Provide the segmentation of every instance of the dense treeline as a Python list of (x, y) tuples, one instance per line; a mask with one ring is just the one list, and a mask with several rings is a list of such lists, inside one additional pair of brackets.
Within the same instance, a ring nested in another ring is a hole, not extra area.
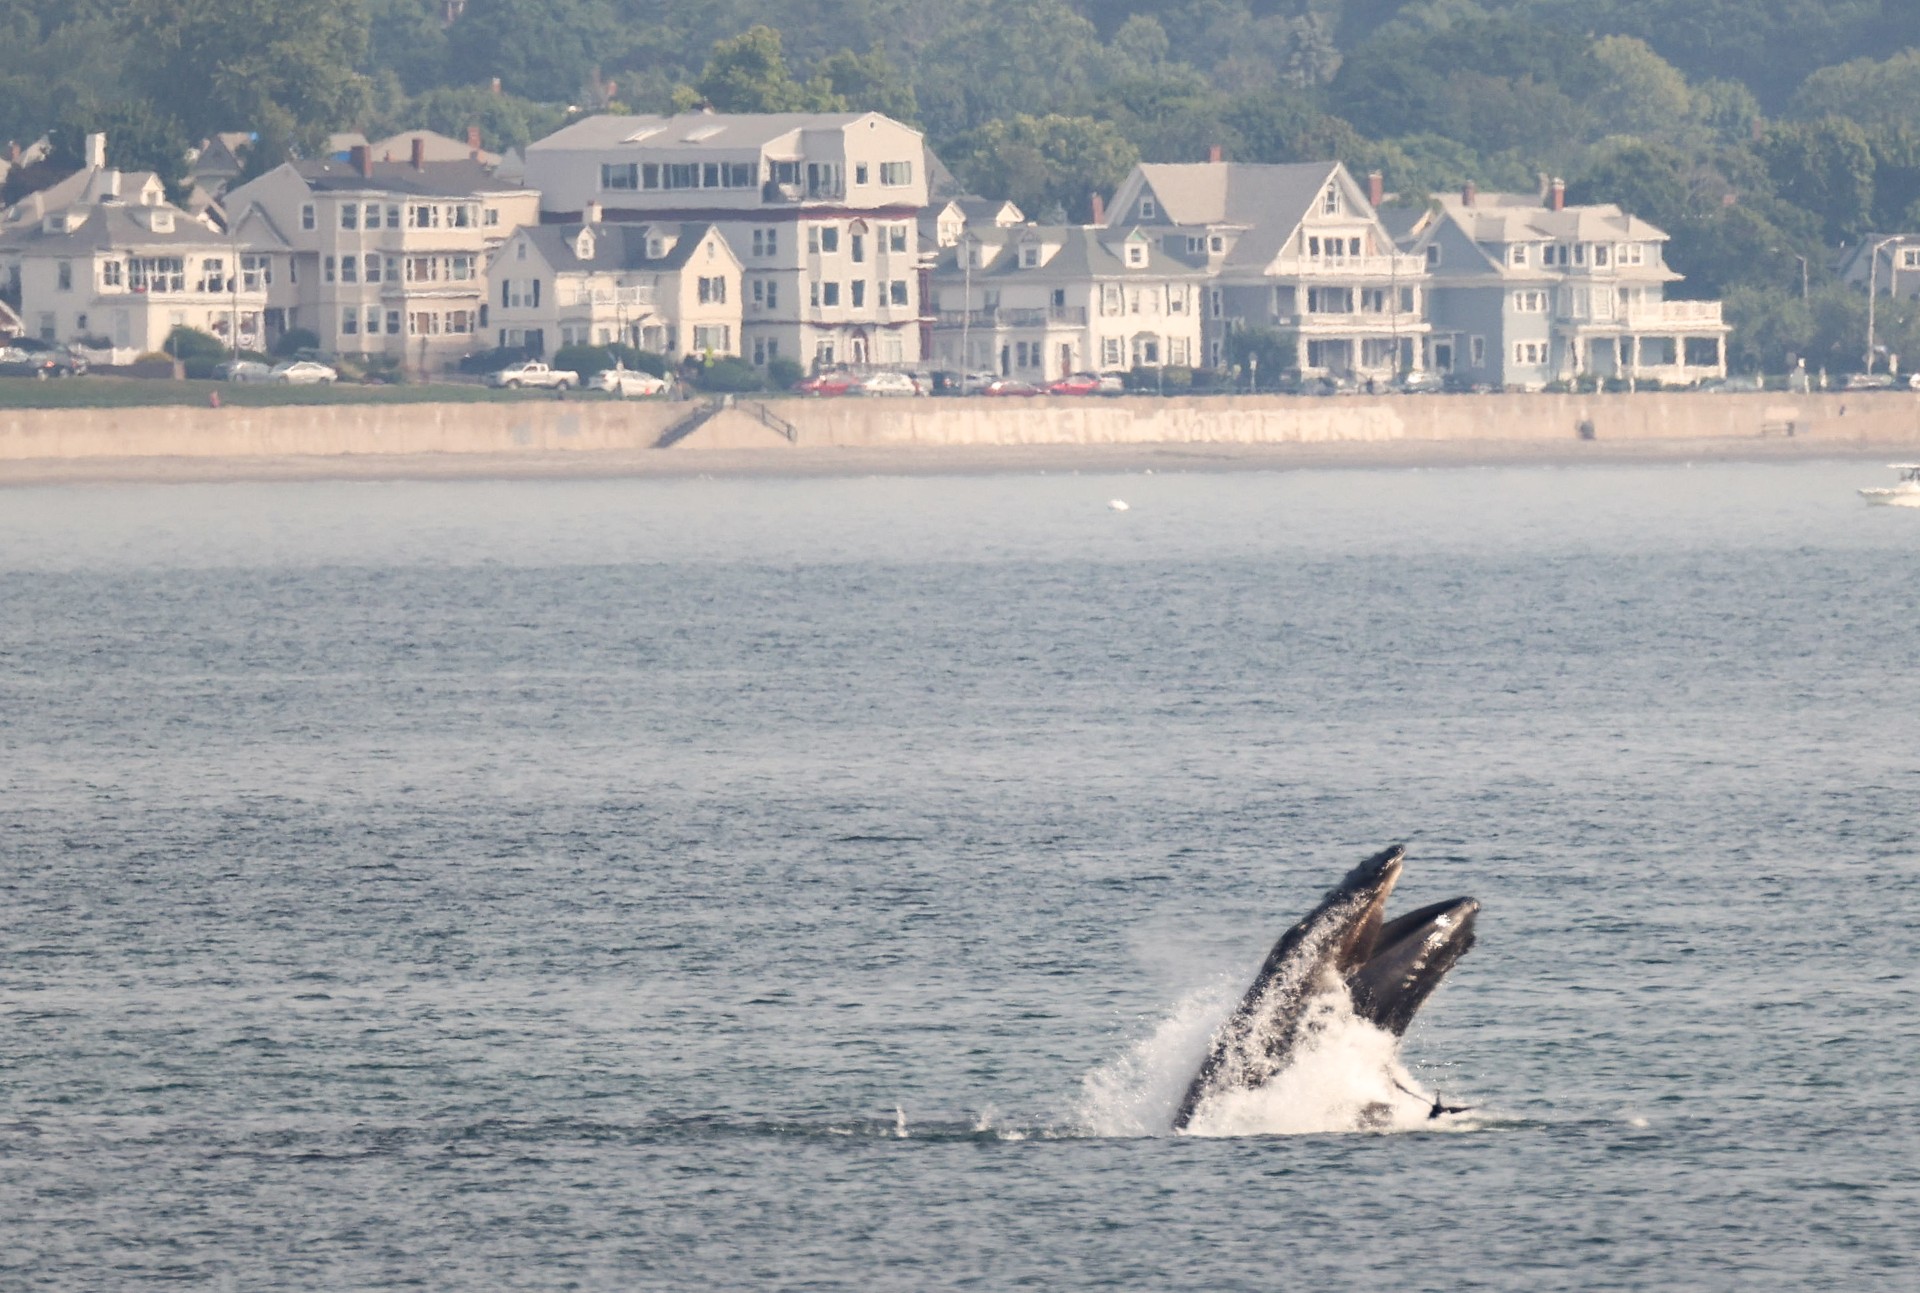
[[(1086, 216), (1090, 193), (1111, 188), (1135, 161), (1195, 159), (1216, 143), (1238, 160), (1279, 161), (1338, 156), (1358, 170), (1380, 169), (1406, 202), (1463, 183), (1532, 189), (1543, 172), (1568, 177), (1576, 200), (1615, 200), (1669, 229), (1687, 293), (1726, 297), (1736, 320), (1735, 363), (1780, 368), (1791, 354), (1834, 369), (1858, 366), (1864, 300), (1831, 281), (1832, 248), (1875, 232), (1920, 228), (1920, 29), (1910, 0), (942, 0), (470, 0), (452, 23), (443, 0), (11, 0), (0, 17), (0, 139), (53, 136), (57, 163), (71, 164), (85, 130), (109, 128), (120, 161), (154, 166), (177, 180), (185, 144), (219, 128), (259, 131), (255, 168), (315, 146), (329, 129), (481, 126), (494, 146), (521, 145), (583, 110), (664, 110), (705, 100), (725, 110), (875, 108), (915, 122), (971, 188), (1012, 197), (1036, 217)], [(1920, 356), (1920, 326), (1884, 302), (1882, 332)]]

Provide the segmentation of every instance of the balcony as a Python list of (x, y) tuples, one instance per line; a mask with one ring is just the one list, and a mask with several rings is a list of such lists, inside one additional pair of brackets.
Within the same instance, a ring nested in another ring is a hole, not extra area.
[(1630, 328), (1664, 327), (1689, 328), (1717, 328), (1723, 325), (1722, 302), (1715, 300), (1665, 300), (1656, 302), (1629, 303), (1622, 309), (1621, 320)]
[(1342, 333), (1407, 333), (1428, 331), (1430, 327), (1429, 320), (1416, 313), (1362, 312), (1361, 311), (1332, 313), (1317, 312), (1275, 315), (1272, 320), (1274, 326), (1299, 329), (1309, 333), (1337, 332)]
[(1087, 310), (1083, 307), (1050, 306), (1027, 308), (1003, 308), (972, 310), (941, 310), (934, 313), (936, 324), (943, 327), (1026, 328), (1056, 326), (1081, 327), (1087, 323)]
[(816, 184), (810, 185), (769, 181), (762, 186), (762, 203), (768, 205), (796, 205), (804, 202), (835, 201), (845, 199), (845, 184)]
[(655, 301), (655, 289), (651, 286), (636, 286), (622, 287), (598, 286), (571, 290), (560, 294), (559, 305), (563, 308), (593, 308), (598, 307), (635, 309), (652, 307)]
[(1279, 277), (1300, 277), (1327, 280), (1358, 279), (1412, 279), (1425, 277), (1428, 271), (1423, 257), (1411, 256), (1312, 257), (1302, 255), (1277, 263), (1274, 272)]

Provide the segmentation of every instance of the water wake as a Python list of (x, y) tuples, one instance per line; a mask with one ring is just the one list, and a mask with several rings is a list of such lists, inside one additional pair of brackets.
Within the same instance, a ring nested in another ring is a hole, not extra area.
[[(1399, 1038), (1355, 1015), (1348, 993), (1342, 985), (1319, 993), (1303, 1005), (1298, 1035), (1286, 1064), (1260, 1085), (1217, 1093), (1200, 1106), (1186, 1132), (1194, 1136), (1223, 1137), (1467, 1129), (1479, 1124), (1470, 1112), (1431, 1117), (1434, 1102), (1422, 1083), (1404, 1067), (1398, 1054)], [(1118, 1137), (1169, 1135), (1174, 1110), (1206, 1055), (1214, 1029), (1235, 1004), (1229, 985), (1223, 984), (1185, 997), (1151, 1034), (1083, 1079), (1077, 1119), (1088, 1135)]]

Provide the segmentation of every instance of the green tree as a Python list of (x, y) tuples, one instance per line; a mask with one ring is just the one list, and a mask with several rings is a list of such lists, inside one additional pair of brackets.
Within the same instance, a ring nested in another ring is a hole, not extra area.
[(622, 50), (621, 26), (607, 0), (468, 0), (463, 16), (447, 31), (447, 77), (458, 84), (488, 84), (497, 76), (507, 91), (530, 99), (574, 103), (596, 68), (616, 58)]
[(1027, 211), (1043, 211), (1057, 203), (1076, 221), (1091, 219), (1091, 198), (1094, 193), (1110, 194), (1139, 161), (1138, 151), (1113, 125), (1086, 117), (1019, 115), (1010, 120), (993, 121), (964, 137), (948, 158), (957, 175), (976, 192), (1009, 197)]
[(129, 69), (157, 113), (176, 119), (196, 138), (227, 128), (259, 131), (265, 152), (282, 154), (295, 147), (314, 149), (330, 130), (354, 119), (366, 99), (366, 81), (355, 69), (367, 46), (367, 16), (361, 0), (146, 0), (126, 8), (120, 24), (137, 56)]
[(887, 58), (883, 50), (876, 45), (865, 56), (844, 49), (829, 57), (821, 66), (821, 73), (835, 97), (844, 102), (850, 110), (878, 112), (903, 122), (913, 123), (918, 117), (918, 106), (913, 90)]
[(1242, 379), (1250, 384), (1257, 373), (1262, 382), (1274, 382), (1298, 366), (1298, 351), (1296, 338), (1291, 334), (1269, 327), (1256, 325), (1233, 328), (1227, 339), (1227, 357), (1230, 366), (1241, 369), (1247, 376)]
[(795, 79), (785, 63), (780, 32), (765, 25), (756, 25), (737, 37), (716, 43), (709, 61), (692, 90), (718, 111), (740, 113), (844, 111), (848, 105), (823, 76), (804, 83)]
[(1856, 237), (1868, 227), (1873, 203), (1874, 159), (1869, 140), (1860, 126), (1841, 118), (1828, 117), (1817, 121), (1774, 124), (1759, 147), (1778, 196), (1819, 218), (1825, 238), (1835, 242)]
[(80, 169), (85, 163), (84, 147), (87, 134), (102, 133), (107, 136), (109, 165), (122, 170), (152, 170), (166, 186), (170, 201), (184, 201), (188, 188), (188, 137), (178, 122), (157, 113), (141, 100), (130, 100), (104, 107), (81, 105), (66, 112), (49, 133), (49, 161), (66, 172)]

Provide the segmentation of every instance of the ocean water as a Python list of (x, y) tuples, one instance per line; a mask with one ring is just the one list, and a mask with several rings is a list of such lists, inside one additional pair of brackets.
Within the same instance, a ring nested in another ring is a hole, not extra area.
[[(1859, 505), (1877, 462), (1786, 465), (935, 478), (46, 488), (0, 494), (0, 1289), (1730, 1289), (1911, 1288), (1920, 1202), (1920, 515)], [(1351, 1029), (1312, 1072), (1203, 1138), (1165, 1130), (1200, 1051), (1274, 938), (1362, 855), (1403, 840), (1411, 853), (1395, 909), (1468, 893), (1483, 902), (1478, 944), (1425, 1009), (1399, 1050)], [(1347, 1132), (1339, 1108), (1390, 1071), (1473, 1112), (1429, 1124), (1410, 1097), (1388, 1133)]]

